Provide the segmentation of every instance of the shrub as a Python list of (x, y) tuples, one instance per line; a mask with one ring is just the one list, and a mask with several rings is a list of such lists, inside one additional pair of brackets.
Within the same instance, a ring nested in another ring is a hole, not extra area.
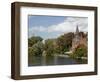
[(87, 47), (83, 45), (79, 45), (74, 51), (71, 56), (71, 57), (76, 58), (87, 57)]

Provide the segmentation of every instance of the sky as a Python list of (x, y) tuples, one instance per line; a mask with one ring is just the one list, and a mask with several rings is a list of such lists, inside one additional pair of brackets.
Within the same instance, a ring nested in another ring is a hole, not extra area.
[(49, 16), (43, 15), (45, 16), (39, 15), (29, 15), (28, 18), (28, 36), (29, 38), (33, 36), (39, 36), (43, 38), (44, 40), (47, 39), (56, 38), (63, 34), (70, 32), (75, 32), (76, 30), (76, 28), (78, 25), (79, 31), (87, 32), (88, 30), (88, 18), (86, 17), (78, 17), (62, 16)]

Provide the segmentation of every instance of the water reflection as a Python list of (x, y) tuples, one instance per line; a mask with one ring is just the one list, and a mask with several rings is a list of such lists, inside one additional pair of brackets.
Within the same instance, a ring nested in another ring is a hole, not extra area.
[(77, 59), (78, 60), (67, 57), (63, 57), (53, 56), (29, 56), (28, 59), (28, 66), (42, 66), (55, 65), (65, 65), (78, 64), (86, 64), (87, 62), (87, 60)]
[(46, 56), (42, 56), (41, 60), (42, 59), (42, 61), (41, 61), (43, 66), (46, 65)]

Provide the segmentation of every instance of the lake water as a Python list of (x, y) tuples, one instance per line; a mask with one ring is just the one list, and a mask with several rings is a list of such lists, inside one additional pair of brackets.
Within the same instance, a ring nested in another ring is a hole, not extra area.
[(53, 56), (29, 56), (28, 59), (28, 66), (42, 66), (55, 65), (69, 65), (73, 64), (71, 65), (76, 64), (87, 64), (87, 60), (79, 59), (81, 60), (77, 59), (78, 60), (67, 57), (63, 57)]

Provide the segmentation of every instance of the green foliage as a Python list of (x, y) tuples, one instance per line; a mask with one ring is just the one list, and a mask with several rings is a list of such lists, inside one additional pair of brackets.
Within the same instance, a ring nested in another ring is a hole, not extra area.
[(44, 40), (40, 37), (38, 36), (34, 36), (28, 39), (28, 46), (31, 47), (36, 43), (39, 41), (40, 41)]
[(28, 47), (28, 55), (34, 55), (33, 51), (34, 53), (34, 49), (32, 47)]
[[(45, 43), (42, 42), (43, 39), (42, 38), (38, 36), (34, 36), (28, 39), (28, 54), (31, 55), (39, 56), (43, 54), (44, 51), (45, 53), (45, 54), (49, 56), (50, 55), (59, 54), (63, 54), (68, 51), (69, 51), (72, 46), (72, 41), (74, 34), (75, 33), (70, 32), (68, 33), (67, 33), (58, 37), (59, 38), (53, 39), (49, 39), (45, 40)], [(75, 49), (75, 50), (71, 56), (75, 58), (80, 57), (84, 57), (82, 56), (86, 57), (87, 55), (87, 47), (82, 45), (79, 46), (79, 47)]]
[(66, 34), (65, 34), (57, 38), (57, 42), (58, 48), (60, 52), (61, 53), (65, 53), (63, 52), (69, 51), (70, 47), (71, 49), (72, 43), (72, 39), (74, 34), (71, 32)]
[(76, 58), (87, 57), (87, 47), (83, 45), (79, 45), (81, 46), (78, 46), (75, 50), (72, 55), (73, 58)]
[(47, 39), (49, 40), (45, 40), (45, 50), (47, 55), (51, 55), (55, 53), (55, 48), (54, 50), (55, 46), (54, 44), (55, 40), (51, 39)]
[(44, 48), (44, 44), (41, 42), (37, 42), (37, 43), (33, 45), (33, 46), (28, 48), (28, 54), (30, 55), (41, 56), (43, 52)]
[(28, 39), (28, 54), (31, 55), (38, 55), (42, 54), (43, 48), (42, 50), (43, 46), (43, 43), (41, 42), (42, 40), (42, 38), (38, 36), (34, 36)]
[(61, 36), (56, 39), (51, 39), (45, 40), (45, 50), (47, 55), (50, 55), (58, 53), (58, 54), (62, 54), (67, 51), (69, 51), (70, 47), (71, 49), (72, 43), (73, 33), (70, 32), (70, 33), (65, 34)]

